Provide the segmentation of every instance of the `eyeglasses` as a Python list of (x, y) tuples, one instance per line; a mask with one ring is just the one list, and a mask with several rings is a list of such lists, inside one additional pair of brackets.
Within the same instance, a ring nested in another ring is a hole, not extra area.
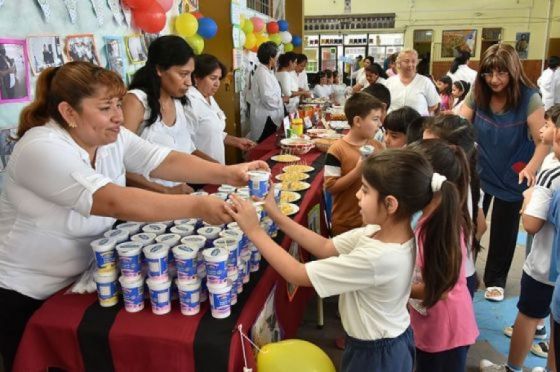
[(509, 76), (509, 72), (505, 71), (501, 71), (495, 72), (496, 71), (492, 72), (481, 73), (481, 76), (486, 79), (490, 79), (494, 77), (495, 75), (498, 79), (502, 80)]

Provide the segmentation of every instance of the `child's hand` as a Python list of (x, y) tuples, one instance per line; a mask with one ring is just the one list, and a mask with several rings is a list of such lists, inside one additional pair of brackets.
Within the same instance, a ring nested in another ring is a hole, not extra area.
[(246, 233), (253, 231), (261, 227), (258, 219), (256, 210), (252, 202), (242, 199), (235, 195), (230, 195), (230, 199), (232, 203), (231, 207), (227, 202), (225, 208), (227, 212), (238, 224), (241, 229)]
[(269, 191), (264, 201), (264, 203), (263, 207), (267, 214), (272, 218), (279, 213), (281, 213), (279, 208), (274, 197), (275, 185), (273, 182), (269, 182)]

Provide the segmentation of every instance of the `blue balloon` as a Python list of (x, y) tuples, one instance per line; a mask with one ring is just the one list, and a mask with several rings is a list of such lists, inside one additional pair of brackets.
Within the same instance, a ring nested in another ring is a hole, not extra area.
[(294, 35), (292, 38), (292, 44), (296, 47), (301, 46), (302, 42), (302, 40), (300, 36)]
[(216, 23), (213, 19), (205, 17), (198, 19), (198, 29), (197, 33), (202, 37), (205, 39), (209, 39), (215, 36), (217, 32), (218, 27)]
[(279, 20), (278, 22), (279, 30), (280, 32), (287, 31), (288, 31), (289, 25), (287, 21), (285, 20)]

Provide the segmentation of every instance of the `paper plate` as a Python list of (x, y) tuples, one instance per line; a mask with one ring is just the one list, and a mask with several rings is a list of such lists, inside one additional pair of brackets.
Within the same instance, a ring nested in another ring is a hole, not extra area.
[(301, 195), (299, 193), (291, 191), (281, 191), (280, 196), (280, 202), (283, 203), (292, 203), (301, 199)]
[(279, 181), (286, 182), (301, 181), (306, 179), (309, 178), (309, 175), (305, 173), (297, 173), (291, 172), (293, 173), (282, 173), (275, 176), (275, 179)]
[(281, 183), (281, 190), (284, 191), (300, 191), (308, 189), (310, 186), (310, 184), (306, 182), (300, 181), (295, 181), (293, 182), (285, 182)]
[(282, 168), (283, 173), (306, 173), (314, 171), (314, 167), (307, 165), (290, 165)]
[(278, 162), (284, 163), (288, 163), (295, 162), (301, 160), (301, 158), (297, 156), (288, 154), (284, 154), (280, 155), (276, 155), (271, 157), (272, 160)]
[(299, 208), (297, 205), (290, 203), (280, 203), (279, 206), (280, 209), (284, 215), (289, 216), (296, 214), (299, 210)]

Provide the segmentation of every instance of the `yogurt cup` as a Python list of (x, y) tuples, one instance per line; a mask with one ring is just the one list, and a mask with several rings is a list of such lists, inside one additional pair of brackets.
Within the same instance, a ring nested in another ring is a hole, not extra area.
[(171, 227), (170, 231), (171, 233), (180, 235), (181, 238), (187, 236), (192, 235), (195, 229), (195, 226), (190, 224), (179, 224), (172, 227)]
[(222, 229), (221, 227), (213, 226), (208, 226), (197, 229), (197, 234), (203, 236), (207, 239), (206, 242), (206, 247), (208, 248), (212, 246), (213, 241), (219, 237), (219, 233), (223, 230)]
[(182, 219), (174, 220), (174, 224), (177, 226), (178, 225), (182, 225), (186, 224), (191, 225), (197, 225), (200, 221), (199, 219), (195, 218), (185, 218), (187, 219)]
[(156, 237), (155, 241), (158, 243), (166, 244), (167, 245), (171, 248), (177, 245), (181, 239), (181, 235), (172, 233), (167, 233), (169, 234), (163, 234)]
[(238, 250), (237, 254), (237, 258), (239, 258), (241, 251), (243, 247), (243, 241), (244, 235), (242, 231), (241, 230), (233, 229), (225, 229), (227, 230), (223, 230), (220, 234), (220, 237), (225, 238), (232, 238), (237, 240), (237, 246)]
[(200, 303), (202, 303), (208, 300), (208, 294), (207, 281), (205, 277), (201, 279), (200, 296)]
[(155, 233), (140, 233), (132, 236), (131, 236), (130, 240), (134, 242), (138, 242), (142, 244), (144, 246), (152, 244), (155, 241), (156, 235)]
[(167, 228), (167, 226), (163, 223), (152, 223), (146, 225), (142, 227), (142, 231), (146, 233), (153, 233), (157, 235), (155, 236), (159, 235), (164, 234)]
[(129, 232), (125, 230), (118, 229), (114, 229), (108, 231), (104, 233), (104, 237), (113, 239), (116, 243), (120, 243), (125, 241), (128, 240), (129, 236)]
[(218, 192), (211, 194), (211, 195), (216, 197), (224, 201), (228, 199), (228, 193), (224, 192)]
[(269, 187), (270, 172), (266, 171), (249, 171), (248, 173), (249, 179), (248, 184), (250, 196), (256, 197), (260, 199), (264, 199), (268, 193)]
[(208, 284), (216, 287), (221, 286), (225, 286), (227, 282), (227, 261), (229, 253), (226, 249), (220, 248), (210, 248), (203, 251), (203, 255), (206, 267), (206, 276)]
[(230, 282), (226, 282), (226, 284), (222, 286), (216, 286), (208, 283), (208, 294), (210, 301), (211, 313), (214, 318), (221, 319), (229, 317), (231, 313), (231, 289), (232, 287)]
[(242, 280), (244, 284), (248, 283), (250, 278), (250, 264), (251, 254), (250, 250), (244, 250), (240, 258), (243, 265), (243, 278)]
[(232, 222), (227, 224), (227, 229), (234, 229), (241, 230), (237, 222)]
[(365, 146), (361, 146), (359, 150), (362, 157), (365, 158), (369, 157), (370, 156), (374, 153), (375, 149), (372, 145), (363, 145)]
[(137, 234), (140, 230), (142, 226), (142, 224), (141, 223), (133, 222), (125, 222), (117, 225), (117, 229), (128, 231), (129, 235)]
[(181, 312), (184, 316), (185, 315), (189, 316), (198, 314), (200, 310), (200, 296), (201, 282), (197, 279), (193, 281), (185, 282), (178, 279), (176, 283), (179, 293), (179, 297)]
[(171, 308), (171, 295), (170, 293), (171, 281), (167, 280), (163, 281), (155, 281), (151, 278), (148, 278), (146, 281), (148, 285), (150, 296), (150, 300), (153, 314), (160, 315), (165, 314), (170, 312)]
[(253, 250), (251, 251), (250, 262), (250, 272), (257, 272), (259, 269), (260, 265), (261, 255), (259, 251), (257, 250)]
[(94, 274), (94, 282), (95, 280), (98, 296), (99, 304), (103, 307), (110, 307), (116, 305), (118, 301), (117, 278), (117, 273), (115, 269), (111, 271), (96, 271)]
[[(198, 251), (197, 264), (197, 277), (200, 279), (206, 278), (206, 268), (203, 257), (202, 256), (202, 252), (200, 251)], [(202, 264), (199, 263), (202, 262)]]
[(281, 183), (278, 183), (274, 184), (274, 197), (276, 204), (279, 204), (281, 200), (280, 199), (281, 197), (282, 185)]
[(122, 290), (125, 310), (132, 313), (141, 311), (144, 307), (144, 279), (140, 276), (134, 279), (126, 278), (128, 277), (121, 276), (119, 280)]
[(218, 192), (222, 192), (228, 194), (230, 194), (236, 192), (236, 187), (231, 185), (225, 184), (223, 184), (218, 188)]
[(158, 223), (160, 224), (164, 224), (168, 228), (174, 225), (174, 221), (173, 220), (169, 220), (167, 221), (162, 221)]
[(103, 271), (111, 271), (115, 269), (116, 265), (116, 258), (115, 249), (116, 241), (110, 238), (102, 238), (92, 241), (90, 244), (94, 252), (96, 263), (98, 270)]
[(237, 302), (238, 286), (239, 285), (238, 280), (238, 271), (236, 266), (235, 270), (229, 271), (228, 272), (228, 282), (232, 284), (231, 291), (231, 299), (230, 304), (234, 306)]
[(187, 245), (182, 244), (175, 246), (172, 250), (173, 254), (175, 258), (175, 264), (177, 271), (178, 278), (182, 281), (197, 280), (197, 261), (198, 249), (191, 247)]
[(143, 247), (143, 251), (148, 265), (148, 275), (152, 281), (168, 281), (168, 258), (169, 246), (165, 244), (154, 244)]
[(249, 186), (245, 186), (241, 187), (238, 187), (236, 190), (237, 193), (249, 193)]
[(180, 240), (181, 244), (183, 244), (196, 249), (198, 250), (204, 248), (207, 240), (206, 237), (199, 235), (191, 235), (189, 236), (184, 237)]
[(245, 265), (240, 261), (238, 265), (238, 276), (236, 282), (237, 295), (243, 292), (243, 281), (244, 271)]
[(238, 259), (239, 251), (239, 246), (240, 238), (223, 237), (215, 240), (213, 243), (215, 247), (227, 249), (228, 253), (227, 264), (227, 269), (230, 270), (230, 268), (236, 268)]
[(207, 192), (203, 191), (196, 191), (198, 192), (194, 192), (189, 195), (193, 196), (207, 196), (208, 194)]
[(122, 275), (127, 278), (134, 278), (140, 276), (141, 270), (141, 254), (143, 246), (141, 242), (127, 242), (118, 244), (116, 248), (119, 258), (119, 264)]

